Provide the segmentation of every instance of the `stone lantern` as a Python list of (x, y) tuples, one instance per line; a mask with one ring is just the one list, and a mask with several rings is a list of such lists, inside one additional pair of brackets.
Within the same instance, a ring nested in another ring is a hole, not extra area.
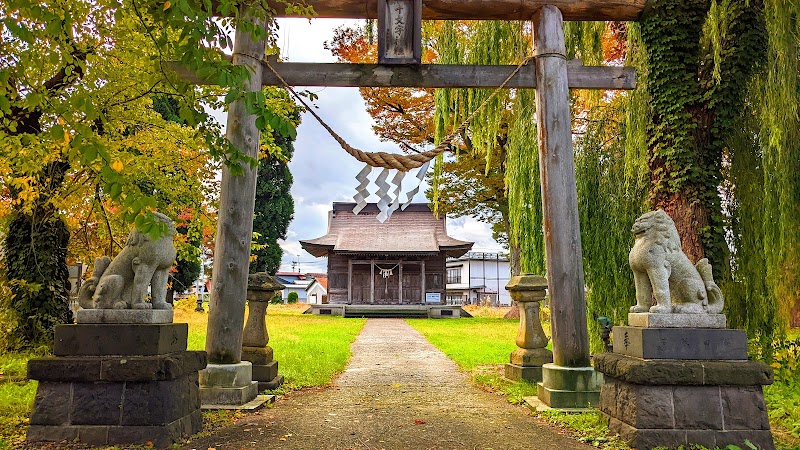
[(270, 299), (279, 291), (286, 287), (267, 273), (255, 273), (248, 276), (247, 298), (249, 307), (247, 321), (244, 327), (242, 338), (242, 355), (241, 360), (252, 362), (252, 379), (258, 382), (258, 390), (275, 389), (283, 383), (283, 376), (278, 374), (278, 362), (273, 359), (273, 349), (268, 345), (269, 339), (265, 318)]
[(539, 318), (540, 303), (545, 297), (548, 284), (546, 278), (530, 274), (526, 274), (512, 277), (506, 287), (513, 300), (517, 302), (520, 312), (519, 330), (516, 339), (517, 349), (510, 354), (510, 363), (505, 365), (505, 377), (516, 381), (523, 380), (534, 382), (542, 381), (542, 365), (553, 362), (553, 356), (551, 351), (545, 348), (549, 339), (544, 332)]

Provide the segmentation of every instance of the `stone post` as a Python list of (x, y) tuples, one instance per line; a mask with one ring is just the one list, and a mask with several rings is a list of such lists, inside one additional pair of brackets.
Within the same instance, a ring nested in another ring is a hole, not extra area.
[(547, 266), (548, 288), (550, 298), (554, 364), (544, 364), (543, 369), (543, 382), (539, 384), (538, 395), (540, 401), (551, 407), (569, 409), (595, 406), (599, 398), (599, 381), (590, 364), (589, 345), (584, 288), (581, 245), (572, 139), (565, 43), (561, 10), (554, 6), (546, 4), (533, 17), (537, 88), (536, 102), (539, 143), (542, 198)]
[(542, 365), (553, 361), (553, 353), (545, 348), (549, 340), (542, 329), (539, 313), (541, 300), (545, 298), (547, 283), (546, 278), (528, 274), (512, 277), (506, 287), (512, 298), (517, 303), (520, 313), (519, 329), (516, 339), (516, 343), (519, 348), (513, 351), (510, 356), (510, 363), (505, 365), (505, 377), (514, 380), (524, 380), (532, 382), (538, 382), (542, 380)]
[[(242, 332), (244, 316), (255, 199), (257, 168), (244, 163), (242, 176), (235, 176), (227, 165), (223, 165), (222, 174), (218, 225), (206, 344), (209, 361), (207, 368), (200, 373), (201, 396), (204, 408), (227, 407), (234, 408), (252, 401), (257, 395), (257, 383), (253, 381), (251, 362), (241, 362)], [(232, 145), (248, 157), (257, 158), (260, 134), (255, 124), (255, 115), (248, 114), (244, 100), (237, 100), (230, 105), (227, 121), (227, 136)], [(233, 64), (247, 67), (251, 77), (245, 84), (248, 92), (261, 91), (262, 63), (266, 49), (266, 42), (263, 38), (254, 43), (249, 32), (237, 26), (233, 54)], [(242, 16), (254, 20), (258, 27), (263, 25), (263, 20), (256, 20), (248, 10)]]
[(249, 274), (247, 294), (249, 312), (243, 333), (242, 360), (252, 362), (253, 380), (258, 382), (258, 390), (277, 389), (283, 382), (284, 377), (278, 374), (278, 362), (273, 359), (273, 350), (269, 345), (269, 336), (265, 320), (268, 304), (275, 293), (285, 288), (285, 286), (266, 273)]

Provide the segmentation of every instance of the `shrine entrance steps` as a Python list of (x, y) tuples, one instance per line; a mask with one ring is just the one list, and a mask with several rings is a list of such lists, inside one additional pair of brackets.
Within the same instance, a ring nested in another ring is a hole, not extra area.
[(334, 315), (351, 318), (455, 318), (472, 316), (459, 305), (427, 305), (423, 304), (413, 305), (357, 305), (335, 304), (313, 304), (304, 314)]

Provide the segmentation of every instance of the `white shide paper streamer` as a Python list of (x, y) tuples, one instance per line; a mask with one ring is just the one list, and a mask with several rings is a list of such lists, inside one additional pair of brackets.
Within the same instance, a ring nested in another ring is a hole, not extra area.
[[(373, 184), (379, 188), (375, 193), (378, 198), (377, 204), (379, 211), (377, 218), (379, 222), (384, 223), (398, 209), (405, 210), (411, 203), (414, 197), (420, 190), (422, 182), (430, 166), (430, 160), (418, 169), (416, 174), (413, 188), (406, 192), (406, 202), (401, 205), (402, 185), (406, 173), (397, 170), (390, 183), (386, 183), (391, 170), (384, 168), (376, 178)], [(356, 204), (352, 212), (357, 215), (362, 211), (367, 204), (367, 199), (371, 193), (368, 189), (370, 182), (368, 178), (372, 171), (372, 166), (366, 165), (355, 178), (359, 182), (354, 197)]]

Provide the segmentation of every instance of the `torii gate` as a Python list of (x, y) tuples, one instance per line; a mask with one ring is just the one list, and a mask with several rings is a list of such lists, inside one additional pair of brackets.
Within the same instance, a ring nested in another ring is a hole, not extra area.
[[(514, 70), (514, 66), (453, 66), (420, 64), (420, 26), (423, 19), (454, 20), (529, 20), (533, 22), (535, 67), (524, 67), (506, 87), (537, 89), (536, 101), (548, 287), (550, 298), (554, 363), (545, 367), (538, 397), (546, 404), (563, 408), (586, 406), (586, 397), (599, 390), (590, 361), (582, 257), (568, 92), (569, 88), (608, 89), (633, 89), (634, 70), (618, 67), (588, 67), (567, 65), (562, 20), (638, 20), (649, 0), (424, 0), (331, 0), (306, 0), (320, 18), (377, 18), (379, 22), (379, 64), (270, 63), (289, 85), (314, 86), (395, 87), (497, 87)], [(209, 373), (247, 372), (241, 361), (242, 332), (248, 274), (257, 169), (244, 167), (244, 176), (234, 176), (223, 166), (218, 227), (206, 348), (209, 358)], [(281, 85), (271, 70), (264, 70), (265, 41), (253, 42), (249, 34), (237, 28), (233, 57), (234, 64), (247, 66), (252, 75), (246, 89), (256, 91), (267, 85)], [(257, 157), (260, 136), (253, 116), (248, 115), (242, 102), (236, 101), (230, 107), (227, 122), (227, 135), (230, 142), (248, 156)], [(180, 71), (185, 78), (200, 83), (194, 74)], [(225, 388), (216, 377), (205, 377), (215, 380), (214, 389)], [(284, 5), (272, 5), (280, 18)], [(228, 387), (234, 389), (243, 386), (239, 380)]]

